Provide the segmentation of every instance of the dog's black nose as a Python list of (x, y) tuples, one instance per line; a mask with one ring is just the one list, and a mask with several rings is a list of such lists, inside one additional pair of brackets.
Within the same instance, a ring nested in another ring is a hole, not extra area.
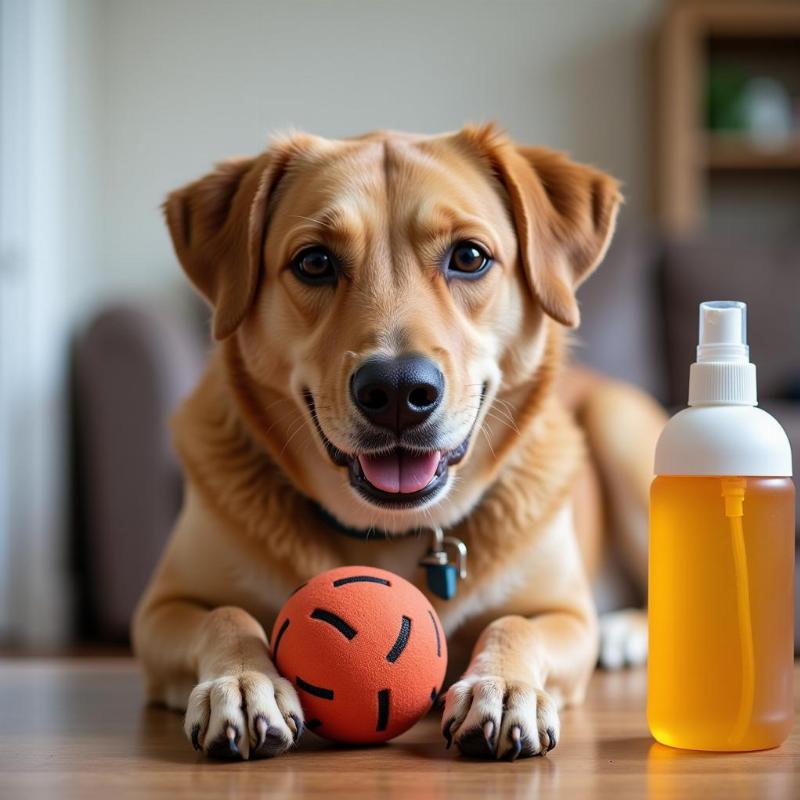
[(440, 404), (444, 393), (444, 376), (433, 361), (421, 355), (409, 354), (394, 358), (373, 357), (366, 360), (353, 374), (351, 380), (351, 394), (355, 404), (368, 420), (377, 425), (391, 430), (399, 434), (409, 428), (426, 420)]

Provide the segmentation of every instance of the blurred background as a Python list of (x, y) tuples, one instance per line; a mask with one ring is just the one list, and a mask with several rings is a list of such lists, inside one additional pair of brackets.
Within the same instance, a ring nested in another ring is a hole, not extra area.
[(293, 127), (336, 138), (382, 127), (434, 133), (493, 118), (521, 142), (557, 147), (622, 179), (626, 198), (618, 236), (602, 269), (580, 291), (585, 322), (576, 343), (576, 358), (647, 388), (669, 407), (684, 403), (696, 332), (697, 303), (706, 299), (741, 299), (749, 302), (750, 345), (759, 370), (761, 403), (781, 420), (800, 454), (800, 3), (793, 0), (403, 0), (0, 0), (0, 645), (44, 648), (85, 641), (125, 642), (129, 615), (163, 545), (180, 503), (181, 481), (165, 426), (171, 410), (197, 379), (209, 347), (207, 311), (192, 296), (172, 252), (158, 207), (167, 191), (208, 171), (215, 159), (261, 151), (271, 133)]

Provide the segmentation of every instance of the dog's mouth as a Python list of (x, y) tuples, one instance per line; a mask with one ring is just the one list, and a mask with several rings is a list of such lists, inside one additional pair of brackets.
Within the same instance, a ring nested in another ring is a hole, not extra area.
[(462, 461), (468, 449), (472, 432), (454, 449), (448, 450), (395, 447), (387, 451), (347, 454), (335, 447), (325, 435), (319, 421), (311, 392), (306, 390), (304, 397), (316, 429), (332, 461), (338, 466), (347, 467), (350, 484), (364, 499), (373, 504), (384, 508), (407, 509), (423, 505), (440, 493), (448, 483), (449, 467)]
[(348, 464), (351, 485), (366, 499), (383, 507), (408, 508), (423, 504), (439, 493), (447, 484), (449, 466), (462, 460), (469, 444), (469, 437), (456, 448), (450, 451), (433, 450), (420, 452), (397, 448), (387, 453), (377, 454), (362, 454), (351, 458)]

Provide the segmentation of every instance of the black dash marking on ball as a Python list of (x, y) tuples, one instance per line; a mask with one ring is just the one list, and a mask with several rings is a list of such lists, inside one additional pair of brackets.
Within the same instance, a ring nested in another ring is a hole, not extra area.
[(304, 723), (305, 727), (312, 731), (318, 729), (322, 724), (321, 720), (317, 719), (308, 720)]
[(297, 675), (296, 682), (297, 687), (312, 695), (322, 699), (333, 700), (334, 696), (334, 692), (332, 689), (328, 689), (316, 686), (305, 681)]
[(436, 639), (437, 657), (441, 657), (441, 643), (439, 630), (435, 619), (432, 611), (429, 608), (428, 613), (430, 617), (434, 628)]
[(391, 586), (390, 581), (379, 577), (367, 575), (360, 575), (358, 576), (354, 576), (338, 579), (333, 582), (333, 586), (336, 588), (347, 584), (359, 582), (367, 582), (376, 583), (388, 586)]
[(296, 588), (290, 593), (289, 597), (293, 596), (307, 585), (307, 583), (303, 583)]
[(400, 631), (396, 640), (386, 657), (387, 661), (394, 663), (399, 657), (407, 646), (409, 640), (411, 629), (411, 619), (403, 614)]
[(376, 730), (380, 732), (386, 730), (388, 724), (389, 714), (389, 689), (384, 689), (377, 692), (378, 706), (378, 714)]
[(289, 625), (290, 621), (287, 617), (284, 621), (280, 628), (273, 644), (272, 653), (272, 659), (275, 663), (277, 661), (278, 651), (279, 645), (284, 634)]
[(323, 609), (317, 608), (311, 613), (310, 617), (327, 623), (334, 627), (349, 640), (352, 640), (358, 632), (348, 624), (345, 620), (333, 613)]

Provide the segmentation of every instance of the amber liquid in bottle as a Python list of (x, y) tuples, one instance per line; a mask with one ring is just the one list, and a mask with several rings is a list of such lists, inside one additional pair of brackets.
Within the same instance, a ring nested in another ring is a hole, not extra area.
[[(649, 607), (648, 723), (653, 736), (663, 744), (686, 749), (746, 751), (776, 747), (786, 738), (793, 724), (793, 703), (794, 486), (790, 478), (756, 477), (738, 478), (675, 476), (658, 476), (651, 487)], [(728, 516), (723, 495), (726, 480), (744, 488), (739, 517)]]

